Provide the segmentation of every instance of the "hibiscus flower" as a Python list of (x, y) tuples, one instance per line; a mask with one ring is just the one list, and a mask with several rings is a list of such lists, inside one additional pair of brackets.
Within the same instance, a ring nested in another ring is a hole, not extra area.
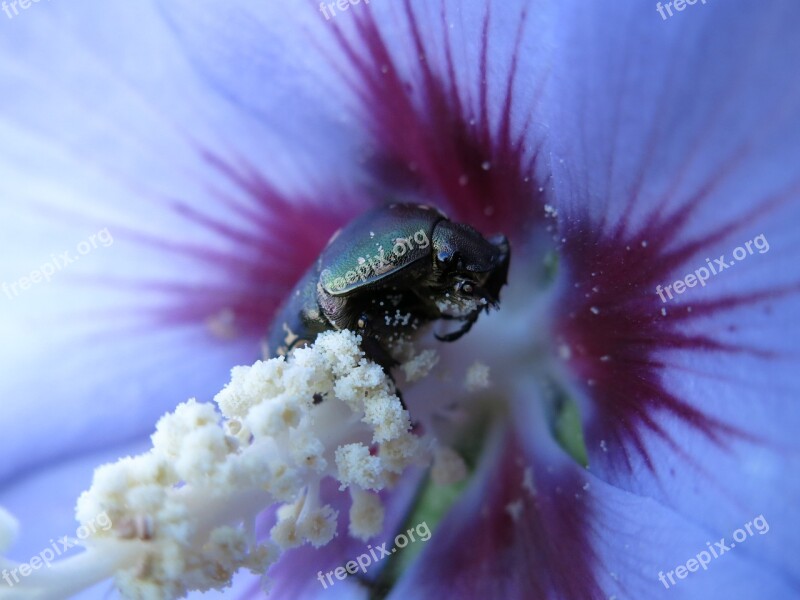
[[(441, 446), (433, 474), (424, 466), (409, 469), (380, 495), (385, 512), (379, 532), (365, 542), (349, 530), (350, 496), (326, 479), (318, 496), (340, 512), (332, 542), (290, 549), (268, 570), (272, 597), (437, 598), (791, 598), (800, 589), (798, 526), (798, 357), (800, 181), (794, 166), (800, 152), (800, 83), (789, 71), (800, 55), (800, 7), (787, 0), (725, 4), (711, 0), (664, 3), (551, 1), (470, 2), (430, 1), (162, 3), (10, 3), (0, 42), (0, 87), (6, 100), (0, 126), (1, 291), (3, 348), (0, 520), (0, 598), (106, 597), (109, 582), (83, 591), (74, 583), (98, 564), (32, 565), (47, 549), (67, 553), (76, 534), (75, 500), (89, 485), (96, 465), (146, 451), (157, 418), (190, 397), (207, 402), (227, 383), (232, 366), (252, 364), (277, 308), (335, 231), (370, 207), (398, 200), (431, 204), (488, 235), (502, 231), (512, 242), (512, 266), (500, 307), (455, 344), (435, 345), (442, 358), (429, 377), (402, 391), (411, 419), (424, 421)], [(391, 548), (401, 534), (417, 538), (395, 553), (376, 552), (370, 569), (326, 578), (371, 549)], [(260, 576), (241, 572), (223, 597), (262, 597)], [(274, 506), (259, 518), (258, 537), (267, 537), (276, 521)], [(149, 538), (147, 520), (127, 523), (132, 538)]]

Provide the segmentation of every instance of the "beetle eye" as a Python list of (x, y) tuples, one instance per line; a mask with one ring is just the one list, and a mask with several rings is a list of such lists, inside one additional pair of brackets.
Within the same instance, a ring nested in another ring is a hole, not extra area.
[(461, 263), (461, 261), (459, 253), (454, 251), (448, 250), (443, 250), (437, 253), (437, 261), (448, 267), (455, 262)]

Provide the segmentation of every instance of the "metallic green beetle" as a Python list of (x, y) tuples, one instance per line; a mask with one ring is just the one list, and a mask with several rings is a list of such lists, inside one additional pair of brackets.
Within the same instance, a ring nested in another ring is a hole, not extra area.
[(364, 351), (385, 368), (395, 365), (391, 355), (392, 344), (402, 338), (412, 338), (423, 325), (438, 319), (461, 321), (459, 330), (436, 337), (443, 342), (455, 341), (470, 330), (481, 312), (498, 306), (500, 289), (506, 283), (510, 257), (510, 246), (505, 236), (499, 235), (487, 240), (471, 226), (452, 222), (438, 209), (419, 204), (391, 204), (367, 212), (333, 235), (316, 262), (301, 279), (277, 315), (267, 339), (268, 348), (272, 355), (284, 355), (292, 349), (312, 342), (322, 331), (348, 329), (361, 335)]

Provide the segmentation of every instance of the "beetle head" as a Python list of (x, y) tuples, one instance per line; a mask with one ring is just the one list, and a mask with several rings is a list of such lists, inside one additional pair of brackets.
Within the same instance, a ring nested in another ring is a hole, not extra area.
[(444, 221), (440, 221), (433, 232), (433, 246), (434, 276), (446, 295), (437, 305), (442, 313), (452, 317), (463, 318), (468, 315), (498, 305), (500, 288), (505, 285), (510, 257), (510, 248), (506, 236), (499, 235), (487, 240), (476, 230), (468, 225)]

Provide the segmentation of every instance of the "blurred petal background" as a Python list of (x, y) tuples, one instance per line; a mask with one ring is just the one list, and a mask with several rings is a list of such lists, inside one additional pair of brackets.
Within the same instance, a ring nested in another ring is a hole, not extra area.
[[(56, 538), (74, 532), (73, 501), (90, 483), (93, 466), (145, 449), (156, 418), (190, 396), (210, 401), (234, 365), (254, 362), (274, 310), (336, 229), (369, 206), (395, 199), (431, 202), (487, 234), (502, 230), (514, 243), (513, 268), (501, 311), (482, 321), (461, 343), (443, 349), (443, 371), (480, 359), (492, 368), (491, 424), (469, 484), (392, 592), (392, 597), (561, 598), (799, 598), (798, 378), (800, 218), (800, 82), (793, 72), (800, 56), (800, 6), (788, 0), (695, 3), (663, 20), (653, 2), (527, 2), (361, 2), (327, 19), (316, 2), (138, 2), (73, 0), (32, 4), (0, 16), (0, 256), (3, 418), (0, 439), (0, 504), (18, 517), (23, 530), (8, 556), (26, 561)], [(344, 522), (335, 544), (314, 553), (300, 548), (273, 569), (276, 597), (367, 597), (368, 589), (352, 580), (323, 591), (314, 574), (354, 558), (363, 544), (346, 539)], [(668, 589), (657, 578), (761, 514), (771, 528)], [(655, 292), (763, 233), (770, 246), (666, 303)], [(578, 407), (588, 469), (557, 433), (570, 405)], [(418, 474), (411, 474), (392, 499), (387, 535), (410, 508)], [(459, 397), (460, 387), (436, 382), (413, 389), (420, 398)], [(220, 597), (260, 596), (256, 577), (244, 576)], [(54, 264), (49, 282), (21, 280)], [(107, 597), (105, 583), (82, 597)]]

